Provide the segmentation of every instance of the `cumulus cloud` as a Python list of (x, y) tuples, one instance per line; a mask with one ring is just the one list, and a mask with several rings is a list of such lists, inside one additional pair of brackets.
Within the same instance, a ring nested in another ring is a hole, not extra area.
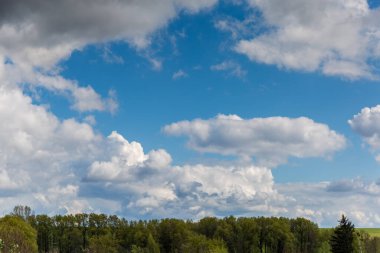
[[(243, 165), (209, 165), (199, 164), (171, 165), (170, 155), (164, 150), (151, 151), (146, 154), (139, 143), (126, 141), (119, 133), (112, 133), (108, 138), (106, 150), (116, 150), (120, 152), (111, 152), (101, 160), (93, 162), (88, 168), (86, 182), (81, 185), (81, 195), (84, 199), (91, 200), (95, 194), (100, 199), (120, 203), (119, 210), (130, 217), (158, 218), (162, 217), (199, 218), (209, 215), (224, 216), (229, 214), (250, 216), (255, 215), (278, 215), (290, 217), (304, 216), (324, 226), (330, 226), (335, 223), (342, 213), (346, 214), (357, 224), (364, 226), (377, 226), (380, 222), (380, 217), (377, 213), (380, 188), (378, 183), (365, 181), (359, 178), (336, 181), (330, 181), (310, 183), (274, 183), (274, 179), (270, 169), (247, 164)], [(94, 167), (103, 164), (102, 173), (94, 174)], [(149, 159), (164, 161), (150, 164)], [(69, 187), (67, 191), (75, 188)]]
[[(1, 191), (0, 202), (8, 201), (7, 205), (26, 204), (31, 206), (37, 210), (54, 214), (58, 212), (67, 213), (86, 211), (100, 211), (121, 210), (120, 201), (98, 198), (96, 192), (89, 196), (81, 197), (80, 190), (83, 184), (82, 179), (89, 181), (106, 180), (115, 181), (126, 181), (134, 178), (136, 179), (170, 166), (171, 156), (164, 150), (160, 149), (151, 151), (145, 154), (140, 143), (134, 142), (129, 142), (116, 132), (112, 132), (106, 139), (87, 123), (78, 121), (72, 118), (61, 120), (46, 108), (32, 103), (32, 99), (23, 93), (20, 89), (0, 86), (0, 120), (7, 123), (0, 125), (0, 184)], [(157, 194), (164, 194), (163, 190), (157, 186)], [(146, 189), (146, 185), (141, 184), (137, 186)], [(101, 204), (107, 202), (107, 207)]]
[(81, 201), (77, 196), (77, 192), (80, 179), (77, 177), (82, 174), (81, 164), (85, 164), (99, 155), (101, 144), (103, 137), (95, 132), (89, 124), (72, 119), (60, 120), (45, 107), (33, 104), (31, 98), (22, 93), (20, 89), (0, 86), (0, 120), (5, 123), (0, 125), (0, 179), (1, 187), (10, 205), (16, 202), (23, 203), (49, 211), (56, 210), (59, 205), (64, 204), (69, 206), (72, 201)]
[[(41, 88), (66, 97), (71, 101), (71, 108), (80, 112), (105, 111), (113, 112), (118, 108), (114, 92), (104, 95), (99, 94), (91, 87), (63, 77), (60, 73), (60, 63), (69, 57), (73, 50), (81, 50), (87, 45), (100, 43), (105, 45), (105, 60), (122, 63), (121, 59), (107, 49), (107, 42), (118, 41), (128, 43), (141, 52), (151, 44), (151, 34), (166, 25), (181, 12), (195, 13), (213, 6), (217, 0), (165, 0), (156, 5), (150, 0), (134, 1), (72, 0), (59, 0), (52, 2), (40, 0), (25, 0), (15, 1), (5, 0), (0, 3), (0, 120), (0, 181), (2, 214), (8, 212), (15, 205), (26, 204), (40, 212), (55, 213), (97, 212), (117, 213), (135, 218), (143, 215), (160, 217), (171, 216), (182, 218), (202, 217), (206, 215), (307, 215), (318, 220), (336, 219), (335, 213), (329, 208), (335, 199), (331, 196), (338, 191), (348, 194), (347, 203), (342, 200), (337, 204), (360, 203), (359, 207), (349, 206), (348, 210), (359, 219), (368, 216), (374, 221), (380, 223), (373, 210), (368, 196), (378, 196), (378, 185), (359, 182), (327, 182), (304, 185), (299, 184), (275, 185), (271, 170), (267, 167), (249, 164), (215, 165), (194, 164), (173, 165), (171, 155), (162, 148), (145, 152), (140, 143), (127, 140), (119, 133), (113, 131), (107, 138), (94, 129), (95, 117), (84, 114), (84, 122), (74, 118), (60, 119), (47, 106), (39, 105), (23, 88)], [(163, 128), (167, 134), (188, 136), (190, 146), (200, 151), (254, 158), (265, 164), (275, 165), (285, 162), (288, 157), (328, 157), (345, 146), (345, 138), (324, 125), (305, 118), (292, 119), (279, 117), (245, 120), (235, 115), (220, 115), (214, 119), (177, 122)], [(350, 73), (356, 70), (357, 58), (351, 58), (337, 50), (342, 58), (326, 61), (322, 70), (329, 74), (338, 74), (351, 68)], [(376, 44), (377, 30), (373, 29), (368, 35), (371, 39), (374, 57), (380, 56), (380, 45)], [(162, 62), (150, 55), (145, 55), (156, 70), (162, 68)], [(229, 62), (215, 66), (215, 70), (234, 70)], [(370, 71), (370, 67), (364, 64), (354, 77)], [(375, 19), (368, 18), (369, 27), (376, 27)], [(228, 24), (218, 24), (226, 30), (232, 30)], [(271, 21), (264, 12), (269, 24), (279, 24)], [(316, 206), (316, 202), (322, 206), (321, 211)]]
[[(282, 215), (286, 216), (303, 215), (323, 224), (332, 225), (339, 216), (338, 207), (348, 205), (344, 210), (360, 224), (378, 224), (376, 219), (373, 198), (379, 194), (379, 186), (374, 183), (367, 184), (359, 181), (335, 182), (325, 182), (313, 184), (275, 184), (271, 169), (250, 165), (211, 165), (198, 164), (172, 165), (172, 158), (165, 150), (159, 149), (145, 152), (140, 143), (126, 140), (120, 133), (113, 132), (106, 138), (100, 135), (88, 124), (72, 119), (60, 120), (46, 108), (32, 103), (31, 99), (19, 90), (2, 87), (0, 95), (0, 116), (7, 124), (0, 124), (0, 183), (1, 187), (0, 204), (10, 207), (21, 203), (26, 204), (41, 212), (53, 214), (59, 213), (94, 212), (94, 211), (119, 213), (131, 218), (144, 217), (148, 218), (173, 217), (186, 218), (203, 217), (207, 215), (223, 216), (233, 213), (237, 215)], [(219, 116), (218, 119), (244, 121), (236, 116)], [(347, 198), (341, 198), (340, 194), (346, 194)], [(307, 136), (310, 132), (301, 132)], [(239, 125), (240, 131), (245, 129)], [(368, 219), (362, 217), (373, 217)]]
[(171, 215), (175, 217), (200, 217), (205, 214), (216, 215), (231, 212), (244, 213), (251, 212), (264, 213), (268, 210), (272, 213), (277, 213), (282, 209), (277, 209), (276, 205), (270, 205), (269, 201), (275, 202), (275, 200), (283, 198), (274, 189), (274, 183), (271, 171), (264, 167), (259, 167), (251, 165), (209, 166), (201, 164), (175, 166), (171, 165), (171, 156), (165, 150), (159, 149), (145, 153), (140, 143), (127, 141), (124, 137), (116, 132), (112, 132), (105, 143), (103, 152), (107, 153), (102, 160), (93, 161), (88, 168), (81, 196), (93, 197), (94, 192), (100, 192), (99, 197), (107, 199), (114, 198), (122, 203), (122, 208), (124, 212), (137, 217), (144, 215), (148, 217), (159, 217)]
[[(353, 116), (348, 122), (352, 129), (362, 137), (365, 142), (369, 145), (374, 152), (378, 152), (380, 148), (380, 105), (370, 108), (366, 107), (362, 109), (359, 113)], [(378, 160), (379, 155), (377, 155), (376, 160)]]
[(264, 22), (268, 29), (251, 39), (241, 39), (235, 47), (236, 51), (247, 56), (253, 61), (276, 65), (282, 68), (306, 71), (320, 71), (327, 75), (341, 76), (352, 79), (363, 78), (373, 78), (376, 74), (374, 68), (370, 62), (379, 58), (380, 32), (378, 25), (380, 18), (380, 9), (370, 9), (366, 0), (338, 0), (309, 1), (289, 0), (284, 1), (274, 0), (265, 1), (257, 0), (248, 0), (249, 5), (253, 8), (257, 9), (262, 13)]
[[(119, 153), (118, 157), (114, 156), (105, 161), (95, 162), (89, 167), (87, 178), (87, 187), (92, 188), (86, 193), (91, 195), (94, 189), (101, 189), (104, 198), (111, 198), (117, 195), (118, 200), (122, 201), (125, 213), (133, 214), (138, 217), (142, 215), (149, 217), (160, 217), (170, 215), (176, 217), (201, 217), (206, 213), (210, 215), (219, 215), (230, 212), (243, 213), (252, 212), (263, 213), (267, 211), (278, 212), (275, 207), (267, 203), (281, 197), (273, 188), (274, 183), (271, 171), (265, 168), (252, 166), (208, 166), (200, 164), (194, 165), (170, 166), (170, 156), (164, 151), (153, 151), (156, 157), (152, 158), (152, 152), (148, 153), (145, 158), (136, 162), (136, 157), (142, 158), (140, 151), (136, 154), (131, 150), (127, 153)], [(160, 160), (159, 164), (150, 162), (152, 160)], [(130, 145), (122, 141), (126, 146)], [(128, 164), (128, 160), (133, 161)]]
[[(1, 68), (7, 69), (4, 73), (6, 82), (12, 82), (17, 85), (23, 84), (36, 85), (68, 95), (73, 103), (72, 108), (81, 112), (98, 110), (114, 112), (118, 106), (114, 97), (103, 98), (90, 86), (81, 87), (74, 81), (63, 78), (60, 74), (59, 63), (68, 58), (74, 50), (80, 50), (88, 45), (118, 41), (126, 42), (141, 51), (150, 45), (150, 36), (158, 29), (163, 27), (181, 11), (195, 13), (205, 8), (212, 7), (218, 0), (200, 0), (191, 2), (176, 0), (163, 0), (158, 7), (151, 0), (137, 1), (108, 1), (98, 0), (94, 1), (82, 0), (77, 1), (61, 0), (51, 2), (39, 0), (23, 1), (6, 1), (0, 2), (0, 31), (2, 35), (0, 39), (0, 58), (1, 64), (8, 62), (13, 63)], [(121, 58), (116, 56), (105, 46), (104, 57), (107, 61), (122, 62)], [(162, 62), (147, 54), (147, 58), (151, 63), (154, 69), (159, 70), (162, 66)]]
[[(102, 44), (105, 48), (104, 58), (108, 61), (122, 61), (107, 48), (107, 42), (118, 41), (128, 43), (139, 51), (146, 49), (150, 44), (151, 34), (162, 28), (180, 12), (195, 13), (203, 9), (212, 7), (217, 0), (199, 0), (190, 2), (179, 0), (166, 0), (155, 6), (151, 0), (135, 1), (116, 1), (60, 0), (52, 2), (40, 0), (11, 1), (6, 0), (0, 2), (0, 102), (0, 129), (0, 182), (3, 192), (0, 204), (10, 206), (22, 203), (27, 204), (41, 211), (57, 211), (57, 207), (68, 212), (104, 209), (103, 202), (113, 210), (120, 210), (119, 202), (91, 198), (83, 199), (78, 196), (82, 177), (86, 174), (86, 168), (96, 161), (95, 157), (100, 158), (112, 152), (102, 147), (112, 147), (110, 138), (105, 138), (87, 123), (95, 124), (95, 117), (85, 117), (85, 122), (81, 122), (75, 119), (60, 119), (49, 110), (49, 106), (38, 105), (29, 92), (41, 88), (69, 99), (72, 109), (81, 112), (104, 111), (114, 112), (118, 106), (115, 92), (111, 90), (108, 95), (101, 95), (89, 85), (81, 85), (77, 81), (64, 78), (61, 74), (61, 63), (68, 58), (74, 50), (80, 50), (89, 45)], [(144, 155), (146, 165), (155, 169), (168, 165), (171, 160), (170, 156), (161, 149)], [(162, 62), (147, 54), (155, 69), (161, 68)], [(127, 152), (114, 147), (115, 154)], [(140, 144), (131, 143), (131, 150)]]
[(275, 166), (286, 161), (288, 157), (295, 157), (299, 158), (310, 157), (329, 157), (335, 152), (344, 148), (346, 144), (345, 137), (332, 130), (325, 124), (317, 123), (310, 119), (304, 117), (298, 118), (275, 117), (263, 118), (243, 119), (236, 115), (219, 115), (214, 118), (205, 120), (201, 119), (197, 119), (190, 121), (180, 121), (166, 126), (162, 129), (166, 134), (177, 136), (183, 135), (189, 137), (188, 146), (197, 151), (244, 157), (254, 157), (260, 164), (264, 164), (268, 166)]
[(158, 169), (167, 167), (171, 162), (171, 156), (164, 150), (154, 150), (145, 155), (144, 151), (140, 143), (134, 142), (129, 143), (124, 137), (116, 132), (112, 132), (108, 137), (106, 150), (108, 151), (108, 160), (104, 161), (96, 161), (91, 164), (88, 174), (87, 179), (95, 181), (98, 180), (110, 181), (130, 179), (136, 179), (143, 174), (149, 173), (153, 169)]

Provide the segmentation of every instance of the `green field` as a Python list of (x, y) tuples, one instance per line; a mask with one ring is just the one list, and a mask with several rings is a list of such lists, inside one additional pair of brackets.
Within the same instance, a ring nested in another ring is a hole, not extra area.
[(380, 228), (355, 228), (358, 230), (363, 231), (367, 233), (372, 237), (380, 237)]
[[(380, 237), (380, 228), (356, 228), (354, 229), (359, 230), (367, 233), (372, 237)], [(334, 228), (318, 228), (323, 231), (324, 230), (329, 230)]]

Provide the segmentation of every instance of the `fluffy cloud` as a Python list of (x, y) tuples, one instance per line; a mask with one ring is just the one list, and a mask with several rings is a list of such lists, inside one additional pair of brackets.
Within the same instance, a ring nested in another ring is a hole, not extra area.
[[(163, 27), (180, 12), (195, 13), (214, 5), (217, 0), (164, 0), (157, 5), (151, 0), (133, 1), (73, 0), (59, 0), (52, 2), (40, 0), (25, 0), (15, 1), (5, 0), (0, 3), (0, 121), (0, 203), (4, 214), (17, 204), (25, 204), (40, 212), (52, 214), (89, 211), (112, 212), (135, 218), (172, 216), (183, 218), (202, 217), (206, 215), (305, 215), (319, 221), (331, 220), (335, 222), (338, 215), (332, 209), (347, 205), (351, 214), (365, 222), (366, 215), (376, 222), (380, 221), (371, 205), (374, 196), (378, 195), (378, 184), (355, 181), (329, 182), (303, 185), (299, 184), (275, 185), (271, 169), (250, 164), (212, 165), (197, 164), (173, 165), (171, 155), (162, 149), (145, 152), (140, 143), (126, 140), (120, 133), (113, 132), (107, 137), (100, 134), (92, 126), (96, 121), (93, 116), (87, 116), (83, 122), (75, 118), (60, 119), (49, 110), (49, 105), (39, 105), (24, 89), (42, 88), (70, 99), (72, 109), (80, 112), (103, 111), (115, 111), (118, 106), (113, 91), (106, 95), (98, 94), (93, 88), (62, 77), (60, 73), (60, 63), (69, 57), (73, 50), (80, 50), (87, 45), (115, 41), (123, 41), (141, 50), (149, 46), (152, 33)], [(168, 134), (189, 135), (189, 144), (198, 151), (257, 158), (262, 164), (276, 165), (285, 161), (290, 156), (298, 157), (329, 156), (345, 146), (345, 138), (331, 130), (327, 126), (305, 118), (292, 119), (277, 117), (272, 118), (244, 120), (236, 116), (221, 115), (213, 119), (178, 122), (164, 128)], [(350, 57), (337, 50), (342, 59), (330, 59), (323, 64), (323, 70), (329, 74), (358, 71), (354, 76), (370, 71), (365, 63), (359, 71), (357, 57)], [(380, 45), (375, 44), (378, 34), (375, 28), (370, 35), (374, 58), (380, 56)], [(215, 70), (234, 70), (233, 64), (227, 62), (214, 66)], [(106, 49), (105, 60), (119, 62), (123, 61)], [(163, 63), (147, 55), (148, 59), (158, 70)], [(278, 27), (281, 20), (275, 22), (263, 11), (268, 23)], [(346, 201), (333, 196), (337, 190), (347, 195)], [(356, 19), (378, 15), (372, 11), (366, 11)], [(367, 18), (369, 28), (377, 25), (374, 18)], [(251, 2), (264, 10), (265, 2)], [(247, 32), (244, 27), (240, 27), (239, 35)], [(231, 30), (233, 26), (226, 25), (225, 30)], [(350, 204), (359, 203), (359, 207)], [(277, 32), (266, 35), (274, 36)]]
[(101, 180), (108, 181), (126, 180), (129, 179), (138, 180), (138, 177), (149, 172), (153, 169), (158, 169), (167, 167), (172, 161), (171, 156), (164, 150), (154, 150), (145, 155), (141, 143), (135, 142), (129, 143), (124, 137), (116, 132), (112, 132), (108, 137), (105, 149), (108, 153), (105, 161), (96, 161), (91, 164), (87, 178), (88, 180), (93, 181)]
[(206, 120), (198, 119), (173, 123), (164, 127), (163, 131), (167, 134), (176, 136), (183, 135), (189, 137), (188, 146), (198, 151), (214, 153), (226, 155), (234, 155), (242, 157), (253, 157), (257, 159), (260, 164), (264, 164), (270, 166), (274, 166), (285, 162), (289, 156), (301, 158), (308, 157), (329, 157), (335, 152), (344, 148), (346, 144), (345, 137), (332, 130), (326, 125), (319, 123), (307, 118), (297, 118), (293, 119), (284, 117), (256, 118), (245, 120), (235, 115), (218, 115), (217, 117)]
[[(2, 192), (0, 196), (0, 203), (7, 201), (9, 208), (20, 203), (29, 205), (40, 211), (51, 213), (64, 212), (97, 211), (121, 210), (120, 201), (98, 198), (97, 194), (84, 197), (79, 196), (83, 178), (94, 181), (99, 180), (124, 181), (138, 178), (153, 171), (168, 167), (171, 162), (171, 156), (164, 150), (154, 150), (144, 154), (141, 144), (136, 142), (130, 143), (119, 134), (113, 131), (107, 139), (97, 133), (89, 124), (72, 119), (60, 120), (46, 108), (32, 103), (32, 99), (18, 89), (0, 85), (0, 119), (5, 124), (0, 124), (0, 185)], [(161, 189), (157, 187), (157, 194), (162, 193)], [(142, 184), (138, 186), (142, 188), (147, 186)], [(97, 162), (102, 157), (105, 161)], [(101, 203), (107, 203), (107, 208)]]
[[(119, 211), (131, 218), (141, 217), (148, 218), (172, 217), (187, 218), (199, 218), (209, 215), (224, 216), (229, 214), (250, 216), (255, 215), (278, 215), (292, 217), (302, 216), (313, 220), (323, 226), (332, 226), (343, 212), (357, 224), (364, 226), (377, 226), (380, 222), (380, 217), (377, 213), (380, 188), (378, 183), (365, 181), (359, 178), (350, 180), (331, 181), (310, 183), (274, 183), (274, 179), (270, 169), (249, 165), (214, 165), (210, 166), (202, 164), (174, 166), (170, 164), (170, 155), (163, 150), (152, 151), (145, 154), (139, 143), (126, 141), (120, 134), (114, 132), (109, 136), (105, 146), (109, 153), (101, 160), (93, 162), (88, 168), (86, 182), (82, 183), (79, 195), (88, 201), (93, 200), (95, 195), (99, 200), (119, 203)], [(66, 191), (73, 192), (75, 187), (68, 187)], [(151, 159), (164, 162), (149, 162)]]
[(154, 150), (145, 154), (140, 144), (136, 142), (128, 142), (120, 134), (113, 132), (108, 138), (105, 149), (109, 152), (101, 161), (95, 161), (89, 166), (84, 187), (94, 187), (86, 193), (91, 196), (93, 189), (103, 189), (102, 192), (108, 192), (107, 196), (125, 196), (117, 199), (124, 203), (124, 209), (126, 213), (135, 213), (135, 215), (146, 215), (157, 216), (170, 214), (176, 216), (189, 217), (200, 216), (204, 213), (213, 214), (236, 210), (240, 212), (269, 210), (271, 207), (264, 201), (279, 197), (273, 187), (274, 183), (272, 175), (269, 169), (252, 166), (208, 166), (200, 164), (196, 165), (170, 166), (171, 156), (164, 150)]
[[(380, 105), (370, 108), (367, 107), (362, 109), (359, 113), (353, 116), (348, 122), (352, 129), (360, 135), (366, 143), (370, 146), (373, 151), (379, 151), (380, 147)], [(379, 155), (375, 158), (378, 160)]]
[[(72, 202), (78, 203), (83, 202), (77, 196), (81, 172), (81, 164), (88, 164), (88, 160), (91, 160), (98, 156), (103, 138), (94, 131), (90, 125), (72, 119), (60, 120), (45, 107), (33, 104), (31, 98), (22, 93), (20, 89), (0, 85), (0, 120), (4, 123), (0, 125), (0, 179), (2, 194), (9, 203), (7, 206), (18, 203), (29, 204), (35, 208), (48, 211), (56, 210), (62, 205), (71, 206)], [(5, 199), (1, 198), (1, 202)]]
[(263, 1), (259, 0), (248, 0), (250, 6), (261, 11), (266, 25), (268, 29), (252, 39), (241, 39), (236, 46), (236, 51), (246, 55), (253, 61), (276, 65), (284, 68), (308, 71), (321, 71), (325, 74), (343, 76), (351, 79), (360, 78), (374, 78), (373, 66), (369, 63), (373, 58), (379, 58), (380, 32), (378, 25), (380, 18), (379, 9), (370, 9), (366, 0), (334, 0), (312, 1), (288, 0), (284, 1), (276, 0)]
[[(60, 74), (59, 63), (63, 60), (67, 59), (74, 50), (80, 50), (87, 45), (117, 41), (123, 41), (132, 45), (140, 50), (146, 48), (150, 42), (150, 36), (158, 29), (163, 27), (181, 11), (195, 13), (203, 9), (213, 6), (217, 0), (201, 0), (195, 1), (169, 0), (161, 1), (159, 7), (150, 0), (136, 1), (110, 1), (98, 0), (94, 1), (82, 0), (77, 1), (67, 0), (61, 0), (50, 2), (41, 0), (7, 1), (0, 2), (0, 31), (2, 35), (0, 39), (0, 64), (11, 62), (0, 68), (7, 68), (3, 73), (6, 77), (0, 77), (3, 86), (5, 82), (11, 82), (15, 85), (25, 84), (39, 86), (69, 96), (73, 103), (72, 108), (81, 112), (98, 110), (115, 112), (117, 105), (114, 95), (104, 99), (90, 86), (82, 87), (74, 81), (64, 79)], [(156, 70), (161, 68), (161, 62), (148, 55), (146, 56)], [(109, 51), (107, 51), (109, 60)]]
[[(158, 29), (163, 27), (180, 12), (195, 13), (214, 4), (216, 0), (200, 0), (196, 1), (166, 0), (157, 5), (148, 0), (140, 1), (111, 1), (97, 0), (93, 1), (83, 0), (78, 1), (60, 0), (52, 2), (40, 0), (6, 1), (0, 3), (0, 95), (0, 182), (3, 191), (0, 203), (6, 203), (10, 208), (18, 203), (28, 204), (41, 211), (56, 211), (58, 207), (69, 212), (83, 210), (96, 210), (105, 206), (98, 203), (105, 203), (113, 210), (120, 210), (119, 203), (105, 200), (82, 199), (78, 196), (81, 182), (81, 178), (85, 176), (85, 169), (104, 154), (112, 152), (128, 152), (121, 150), (106, 151), (104, 147), (111, 147), (110, 138), (105, 138), (94, 130), (90, 124), (73, 119), (60, 120), (46, 107), (37, 104), (29, 94), (37, 88), (42, 88), (61, 96), (67, 97), (71, 103), (71, 108), (79, 112), (100, 111), (114, 112), (117, 108), (116, 95), (111, 90), (106, 98), (99, 94), (90, 86), (82, 86), (74, 80), (69, 80), (61, 76), (60, 63), (69, 57), (74, 50), (80, 50), (88, 45), (118, 41), (122, 41), (142, 50), (149, 45), (151, 35)], [(162, 150), (155, 150), (144, 157), (145, 163), (152, 168), (161, 168), (171, 162), (170, 156)], [(158, 69), (161, 63), (148, 55), (147, 57)], [(85, 117), (94, 124), (95, 118)], [(132, 149), (140, 145), (131, 143)], [(107, 51), (109, 59), (111, 52)]]
[[(302, 215), (326, 225), (334, 224), (341, 211), (340, 207), (345, 206), (345, 211), (358, 224), (374, 225), (380, 223), (376, 213), (374, 198), (379, 195), (380, 189), (377, 184), (353, 180), (338, 182), (326, 182), (311, 184), (275, 184), (271, 169), (249, 165), (183, 165), (177, 166), (171, 165), (171, 157), (166, 151), (161, 149), (144, 152), (142, 145), (137, 142), (130, 142), (117, 132), (113, 132), (106, 138), (96, 133), (90, 125), (73, 119), (60, 120), (44, 107), (33, 104), (31, 99), (18, 89), (3, 87), (0, 94), (0, 116), (7, 124), (0, 124), (0, 183), (1, 187), (0, 204), (10, 207), (21, 203), (29, 205), (40, 212), (53, 214), (97, 211), (119, 213), (131, 218), (142, 217), (148, 218), (169, 216), (183, 218), (203, 217), (207, 215), (224, 216), (233, 213), (237, 215), (280, 215), (289, 216)], [(219, 116), (219, 119), (243, 121), (236, 116)], [(2, 209), (6, 212), (11, 210)]]

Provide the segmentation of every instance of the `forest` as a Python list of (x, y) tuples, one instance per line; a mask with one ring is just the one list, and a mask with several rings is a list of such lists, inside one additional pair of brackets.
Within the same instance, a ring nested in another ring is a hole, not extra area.
[(148, 220), (131, 221), (114, 215), (94, 214), (57, 215), (52, 217), (43, 214), (35, 215), (28, 206), (17, 206), (12, 213), (0, 219), (0, 253), (33, 253), (37, 252), (72, 253), (116, 253), (120, 252), (141, 253), (247, 253), (255, 252), (262, 253), (311, 253), (344, 252), (373, 253), (380, 252), (380, 238), (371, 236), (366, 232), (355, 229), (354, 225), (343, 215), (335, 228), (319, 228), (318, 225), (305, 218), (263, 217), (235, 217), (231, 216), (223, 218), (207, 217), (197, 221), (174, 219)]

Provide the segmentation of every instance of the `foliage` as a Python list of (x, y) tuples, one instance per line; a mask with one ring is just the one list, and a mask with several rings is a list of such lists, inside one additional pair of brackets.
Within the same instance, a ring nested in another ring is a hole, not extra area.
[(318, 247), (318, 242), (319, 230), (317, 225), (304, 218), (298, 218), (294, 220), (291, 220), (291, 230), (295, 237), (295, 250), (294, 252), (300, 253), (304, 253), (315, 252)]
[(339, 220), (339, 224), (334, 230), (334, 232), (330, 240), (330, 242), (332, 253), (350, 253), (354, 252), (354, 244), (353, 246), (354, 238), (354, 225), (348, 220), (346, 216), (342, 215), (342, 217), (340, 221)]
[(220, 253), (224, 252), (226, 253), (228, 252), (226, 247), (225, 246), (223, 241), (214, 239), (208, 239), (206, 236), (197, 234), (191, 234), (187, 239), (187, 240), (183, 248), (183, 252), (186, 253)]
[(118, 242), (109, 234), (105, 234), (107, 235), (96, 236), (89, 239), (89, 246), (88, 248), (90, 253), (117, 253), (118, 251)]
[[(213, 217), (206, 217), (198, 221), (186, 221), (178, 219), (148, 220), (130, 221), (113, 215), (95, 214), (57, 215), (52, 217), (45, 215), (35, 215), (27, 208), (18, 207), (11, 215), (0, 219), (0, 253), (9, 253), (16, 249), (15, 253), (32, 253), (37, 252), (46, 253), (161, 253), (302, 253), (328, 253), (333, 252), (380, 253), (380, 239), (372, 236), (362, 230), (356, 230), (345, 216), (335, 229), (319, 229), (316, 224), (304, 218), (291, 219), (280, 217), (235, 217), (231, 216), (220, 219)], [(333, 246), (335, 241), (344, 244), (351, 242), (351, 247), (341, 246), (340, 251), (336, 251), (338, 246)], [(352, 231), (352, 238), (347, 235), (348, 231)], [(30, 246), (26, 250), (26, 245)]]
[(18, 216), (9, 216), (4, 217), (0, 219), (0, 233), (2, 252), (8, 253), (14, 252), (27, 253), (31, 253), (38, 252), (37, 247), (37, 234), (34, 228)]

